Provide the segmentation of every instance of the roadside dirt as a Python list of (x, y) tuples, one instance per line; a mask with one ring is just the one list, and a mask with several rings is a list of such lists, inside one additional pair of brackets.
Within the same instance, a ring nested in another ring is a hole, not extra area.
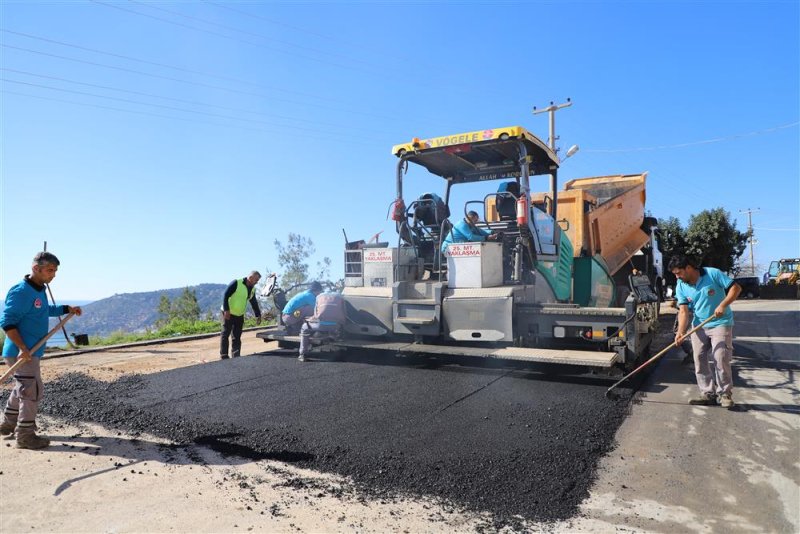
[[(52, 380), (68, 372), (80, 372), (99, 380), (111, 382), (124, 375), (139, 373), (148, 374), (194, 365), (198, 365), (219, 359), (218, 352), (218, 336), (159, 345), (149, 345), (67, 356), (47, 357), (42, 362), (42, 375), (45, 382)], [(242, 342), (242, 352), (243, 356), (277, 349), (277, 342), (266, 343), (261, 339), (255, 337), (255, 331), (243, 333)]]

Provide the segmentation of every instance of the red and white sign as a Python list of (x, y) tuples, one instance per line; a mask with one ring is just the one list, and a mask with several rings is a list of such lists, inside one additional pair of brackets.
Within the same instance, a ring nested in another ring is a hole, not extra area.
[(383, 249), (366, 249), (364, 252), (364, 262), (385, 263), (390, 263), (393, 261), (392, 257), (391, 250)]
[(448, 255), (452, 257), (481, 257), (481, 246), (478, 244), (451, 244), (448, 248)]

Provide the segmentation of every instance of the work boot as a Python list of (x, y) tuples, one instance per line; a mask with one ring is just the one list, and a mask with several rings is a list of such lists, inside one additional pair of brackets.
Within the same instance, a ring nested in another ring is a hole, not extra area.
[(720, 395), (719, 399), (719, 403), (721, 407), (728, 409), (732, 409), (735, 405), (735, 404), (732, 398), (731, 392)]
[(0, 435), (5, 439), (13, 439), (14, 435), (14, 431), (16, 426), (16, 422), (4, 417), (3, 423), (0, 423)]
[(36, 435), (34, 429), (30, 427), (17, 428), (17, 448), (22, 449), (41, 449), (49, 446), (51, 440)]
[(3, 413), (2, 419), (2, 423), (0, 423), (0, 435), (3, 439), (8, 440), (14, 439), (14, 433), (18, 418), (18, 410), (16, 410), (6, 407)]
[(711, 392), (706, 394), (702, 394), (698, 397), (693, 398), (689, 400), (689, 404), (692, 405), (710, 406), (717, 405), (717, 396)]

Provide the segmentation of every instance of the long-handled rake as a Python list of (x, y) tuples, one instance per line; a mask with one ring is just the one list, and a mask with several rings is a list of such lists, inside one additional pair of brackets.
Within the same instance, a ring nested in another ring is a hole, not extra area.
[[(625, 376), (609, 388), (607, 390), (605, 394), (607, 398), (614, 398), (612, 391), (623, 382), (643, 369), (664, 355), (671, 349), (677, 345), (673, 340), (673, 342)], [(704, 321), (690, 330), (685, 336), (686, 338), (701, 328), (716, 316), (713, 315)]]

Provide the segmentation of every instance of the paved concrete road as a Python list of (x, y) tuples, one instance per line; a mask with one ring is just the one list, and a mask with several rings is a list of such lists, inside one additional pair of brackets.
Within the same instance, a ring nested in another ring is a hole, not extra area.
[(735, 302), (734, 363), (736, 411), (727, 411), (717, 407), (694, 407), (686, 404), (688, 398), (696, 393), (693, 369), (680, 363), (682, 353), (677, 352), (662, 362), (642, 392), (641, 403), (635, 406), (617, 434), (618, 448), (602, 462), (600, 475), (582, 509), (587, 516), (571, 525), (571, 529), (586, 531), (610, 531), (619, 526), (655, 532), (800, 532), (800, 410), (798, 403), (800, 399), (800, 301), (753, 300)]

